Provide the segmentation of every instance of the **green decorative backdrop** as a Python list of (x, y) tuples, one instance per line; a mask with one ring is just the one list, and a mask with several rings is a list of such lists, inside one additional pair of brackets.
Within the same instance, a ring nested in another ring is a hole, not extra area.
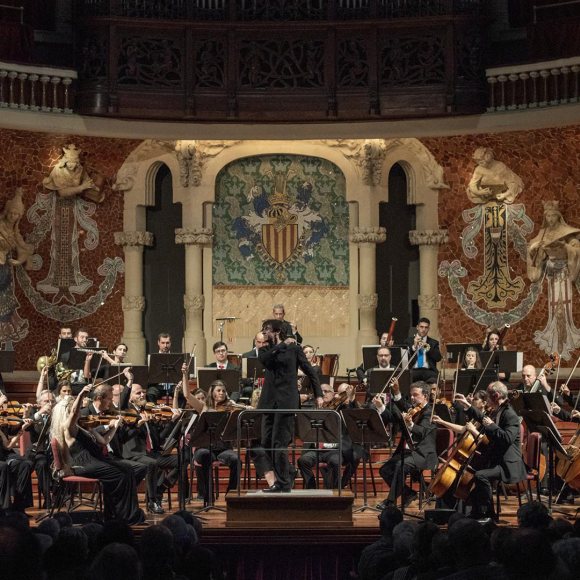
[(216, 202), (213, 208), (214, 239), (213, 254), (213, 284), (238, 286), (279, 285), (348, 286), (349, 279), (348, 246), (349, 219), (344, 176), (335, 165), (324, 159), (307, 156), (281, 155), (266, 155), (239, 159), (225, 167), (218, 175), (216, 186)]

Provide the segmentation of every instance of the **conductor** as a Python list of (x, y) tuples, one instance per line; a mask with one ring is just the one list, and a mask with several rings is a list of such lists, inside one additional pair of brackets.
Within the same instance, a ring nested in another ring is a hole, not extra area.
[[(299, 367), (309, 379), (316, 398), (317, 407), (321, 408), (323, 400), (318, 376), (306, 359), (302, 349), (294, 339), (286, 336), (281, 320), (271, 319), (263, 322), (262, 331), (268, 341), (259, 351), (258, 357), (265, 369), (265, 380), (258, 406), (259, 409), (299, 409), (300, 403), (297, 381), (297, 371)], [(262, 429), (262, 445), (275, 476), (275, 482), (262, 491), (270, 493), (290, 492), (292, 485), (287, 450), (292, 440), (294, 413), (264, 415)]]

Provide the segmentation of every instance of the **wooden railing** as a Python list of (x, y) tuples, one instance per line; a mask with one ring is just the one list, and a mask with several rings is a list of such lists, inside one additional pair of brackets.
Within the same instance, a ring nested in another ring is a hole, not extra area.
[(77, 71), (49, 67), (33, 66), (10, 63), (0, 62), (0, 108), (5, 108), (53, 113), (73, 113), (73, 98), (72, 93), (73, 83), (77, 77)]
[(579, 87), (580, 57), (542, 62), (524, 65), (487, 69), (486, 74), (489, 87), (489, 99), (487, 113), (556, 106), (579, 102)]
[(485, 82), (482, 54), (484, 26), (479, 16), (480, 0), (310, 0), (283, 1), (261, 0), (230, 2), (214, 0), (147, 2), (123, 0), (86, 0), (78, 5), (77, 26), (78, 113), (117, 117), (225, 121), (312, 121), (423, 117), (484, 112), (485, 104)]

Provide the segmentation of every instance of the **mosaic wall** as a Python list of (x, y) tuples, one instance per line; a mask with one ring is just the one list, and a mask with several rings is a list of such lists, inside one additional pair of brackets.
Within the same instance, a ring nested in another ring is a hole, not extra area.
[(216, 202), (213, 208), (213, 220), (215, 239), (213, 250), (213, 286), (289, 285), (347, 286), (349, 281), (348, 246), (349, 217), (345, 194), (345, 179), (339, 169), (328, 161), (313, 157), (286, 155), (267, 155), (240, 159), (228, 165), (218, 175), (216, 189)]
[[(22, 131), (0, 130), (0, 209), (4, 208), (7, 200), (13, 198), (18, 188), (22, 188), (22, 202), (26, 213), (17, 224), (24, 242), (32, 246), (30, 269), (18, 265), (13, 271), (14, 293), (17, 303), (9, 306), (10, 312), (2, 312), (3, 329), (16, 320), (14, 314), (27, 323), (27, 330), (14, 344), (16, 369), (33, 369), (39, 355), (49, 354), (56, 345), (60, 319), (67, 319), (73, 328), (83, 325), (107, 347), (120, 338), (123, 328), (121, 302), (124, 286), (122, 249), (114, 244), (113, 233), (123, 229), (123, 195), (111, 188), (118, 170), (126, 156), (138, 145), (139, 141), (30, 133)], [(69, 202), (63, 213), (55, 214), (56, 194), (43, 185), (63, 153), (62, 147), (71, 143), (82, 151), (79, 158), (81, 164), (97, 183), (103, 199), (98, 202), (88, 196), (75, 202)], [(53, 219), (68, 220), (67, 241), (72, 251), (63, 266), (62, 249), (55, 245)], [(66, 276), (76, 291), (69, 294), (64, 286)], [(4, 310), (9, 302), (2, 300)]]
[[(560, 209), (567, 223), (576, 228), (580, 228), (580, 128), (564, 128), (486, 135), (421, 139), (422, 143), (431, 151), (438, 163), (442, 165), (446, 182), (451, 188), (440, 193), (439, 223), (441, 228), (449, 231), (449, 244), (440, 247), (439, 256), (440, 274), (438, 286), (442, 304), (439, 319), (441, 338), (448, 342), (482, 342), (487, 322), (492, 321), (497, 324), (512, 323), (505, 339), (506, 348), (523, 350), (527, 362), (541, 367), (548, 362), (547, 354), (533, 339), (546, 326), (549, 318), (548, 282), (545, 278), (535, 285), (528, 279), (525, 257), (526, 245), (537, 236), (542, 224), (544, 212), (543, 201), (559, 200)], [(478, 147), (491, 147), (496, 158), (523, 179), (523, 188), (512, 208), (519, 204), (517, 215), (512, 211), (517, 227), (512, 223), (508, 228), (507, 255), (509, 276), (515, 288), (522, 285), (520, 292), (507, 293), (504, 307), (494, 308), (482, 300), (476, 301), (469, 294), (469, 285), (483, 278), (485, 267), (483, 230), (473, 237), (473, 244), (477, 251), (477, 256), (468, 257), (464, 250), (467, 224), (478, 207), (465, 195), (475, 167), (472, 155)], [(576, 326), (580, 326), (579, 288), (573, 288), (572, 311)], [(450, 284), (449, 272), (442, 272), (441, 265), (445, 263), (462, 265), (455, 270), (454, 287)], [(579, 351), (571, 354), (572, 363), (561, 363), (572, 366)]]

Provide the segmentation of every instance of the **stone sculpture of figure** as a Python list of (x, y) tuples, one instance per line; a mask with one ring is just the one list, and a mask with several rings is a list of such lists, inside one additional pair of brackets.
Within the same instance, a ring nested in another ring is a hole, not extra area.
[(535, 332), (535, 341), (547, 352), (557, 351), (566, 361), (569, 356), (569, 352), (580, 345), (580, 331), (576, 328), (572, 317), (573, 285), (577, 284), (580, 271), (580, 229), (569, 226), (565, 221), (559, 209), (559, 201), (546, 201), (544, 205), (544, 216), (542, 226), (538, 234), (528, 245), (527, 270), (529, 279), (533, 282), (540, 281), (545, 275), (549, 283), (548, 292), (549, 319), (545, 330)]
[(64, 299), (72, 303), (76, 302), (71, 294), (83, 294), (93, 283), (80, 272), (78, 240), (78, 229), (79, 223), (85, 231), (91, 230), (90, 234), (98, 235), (95, 222), (90, 218), (95, 208), (91, 202), (101, 203), (104, 198), (104, 193), (88, 174), (79, 159), (81, 151), (73, 144), (63, 147), (63, 154), (47, 178), (43, 180), (44, 187), (57, 193), (52, 201), (51, 246), (51, 261), (48, 277), (37, 284), (39, 290), (48, 294), (54, 294), (53, 303), (57, 303)]
[(473, 155), (473, 159), (477, 164), (467, 189), (468, 198), (475, 204), (482, 204), (491, 201), (496, 201), (510, 204), (514, 202), (523, 189), (523, 183), (520, 177), (511, 170), (503, 163), (494, 159), (493, 151), (489, 148), (477, 148)]
[(22, 191), (19, 187), (12, 199), (7, 201), (0, 216), (0, 342), (5, 343), (17, 342), (26, 336), (28, 332), (28, 322), (20, 318), (17, 311), (19, 304), (14, 292), (14, 267), (27, 263), (35, 248), (23, 240), (19, 230), (19, 223), (24, 214), (25, 210), (22, 198)]

